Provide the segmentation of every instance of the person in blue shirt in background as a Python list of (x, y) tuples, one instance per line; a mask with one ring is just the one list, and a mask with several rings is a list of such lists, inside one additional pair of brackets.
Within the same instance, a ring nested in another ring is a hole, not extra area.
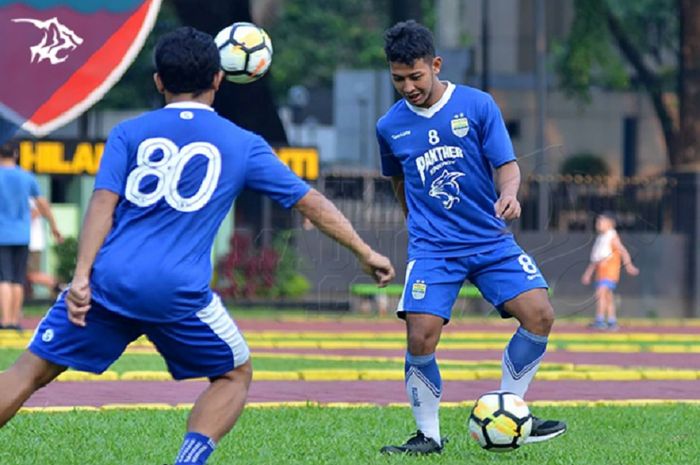
[[(517, 219), (522, 211), (517, 196), (520, 183), (520, 173), (511, 142), (498, 107), (490, 95), (476, 89), (439, 80), (442, 58), (436, 56), (431, 31), (412, 20), (395, 24), (385, 33), (385, 51), (395, 89), (402, 96), (377, 123), (377, 135), (381, 156), (382, 174), (391, 177), (397, 198), (406, 216), (409, 235), (408, 256), (404, 291), (397, 309), (398, 316), (406, 320), (407, 348), (405, 367), (406, 390), (419, 431), (404, 444), (382, 447), (382, 453), (440, 454), (443, 447), (438, 413), (443, 384), (434, 354), (444, 325), (449, 321), (452, 308), (464, 281), (470, 280), (503, 317), (514, 317), (521, 323), (503, 353), (501, 389), (523, 397), (543, 357), (554, 318), (554, 311), (549, 301), (546, 282), (533, 259), (522, 250), (506, 227), (506, 221)], [(564, 422), (534, 418), (530, 442), (544, 441), (565, 433)]]
[(34, 200), (38, 213), (47, 219), (52, 235), (57, 242), (62, 242), (62, 237), (47, 200), (41, 194), (38, 184), (34, 175), (17, 166), (17, 151), (15, 143), (7, 142), (0, 146), (0, 315), (0, 329), (21, 329), (20, 321), (24, 298), (24, 287), (29, 253), (31, 214), (30, 199)]
[(129, 343), (145, 333), (166, 361), (174, 379), (209, 377), (210, 384), (197, 400), (188, 418), (187, 431), (175, 464), (205, 464), (216, 444), (234, 425), (244, 406), (252, 374), (248, 345), (217, 295), (208, 287), (212, 277), (211, 250), (215, 235), (236, 197), (245, 187), (264, 193), (288, 208), (294, 207), (324, 233), (354, 252), (363, 270), (384, 287), (395, 275), (390, 261), (369, 247), (332, 203), (290, 171), (260, 137), (219, 116), (210, 108), (223, 77), (218, 50), (210, 35), (185, 26), (161, 37), (155, 49), (155, 86), (165, 97), (166, 107), (118, 124), (110, 133), (81, 232), (76, 269), (69, 289), (63, 292), (37, 328), (29, 348), (10, 369), (0, 375), (0, 427), (8, 421), (33, 392), (51, 381), (68, 367), (98, 373), (105, 371), (122, 353)]

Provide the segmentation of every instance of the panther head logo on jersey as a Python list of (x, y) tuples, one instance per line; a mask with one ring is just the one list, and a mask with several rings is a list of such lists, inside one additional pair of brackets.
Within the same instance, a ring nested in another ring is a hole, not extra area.
[(451, 209), (455, 202), (459, 202), (460, 187), (457, 181), (458, 178), (464, 176), (464, 173), (456, 172), (451, 172), (444, 170), (442, 174), (432, 182), (429, 193), (430, 196), (442, 200), (443, 205), (447, 210)]

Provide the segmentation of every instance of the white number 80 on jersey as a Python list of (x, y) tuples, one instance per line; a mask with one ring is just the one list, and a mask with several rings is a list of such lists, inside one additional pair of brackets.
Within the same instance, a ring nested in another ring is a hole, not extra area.
[[(164, 138), (151, 138), (145, 140), (139, 145), (137, 155), (137, 167), (131, 171), (127, 179), (125, 197), (139, 207), (146, 207), (154, 204), (164, 197), (167, 203), (173, 208), (182, 212), (192, 212), (201, 209), (210, 199), (217, 186), (221, 171), (221, 154), (215, 146), (206, 142), (193, 142), (179, 149), (171, 140)], [(196, 155), (207, 157), (207, 170), (199, 188), (195, 194), (187, 198), (183, 198), (178, 191), (178, 185), (186, 165)], [(153, 176), (157, 178), (157, 185), (153, 191), (145, 193), (140, 190), (142, 180), (148, 176)], [(151, 157), (160, 150), (163, 157), (155, 161)]]

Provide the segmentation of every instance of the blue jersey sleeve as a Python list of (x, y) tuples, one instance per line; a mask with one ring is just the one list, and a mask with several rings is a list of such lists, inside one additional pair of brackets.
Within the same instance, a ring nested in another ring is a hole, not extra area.
[(245, 174), (245, 187), (267, 195), (285, 208), (291, 208), (310, 190), (310, 186), (290, 170), (274, 153), (269, 145), (261, 137), (256, 137), (251, 146)]
[(482, 132), (481, 137), (484, 157), (485, 156), (494, 167), (499, 167), (516, 159), (510, 137), (508, 133), (501, 113), (496, 103), (491, 96), (488, 96), (482, 110)]
[(127, 174), (128, 160), (128, 152), (126, 139), (123, 130), (118, 124), (111, 132), (108, 137), (100, 163), (100, 166), (95, 180), (94, 189), (105, 189), (122, 196), (124, 195)]
[(380, 155), (381, 171), (384, 176), (399, 176), (403, 174), (403, 171), (399, 160), (393, 154), (389, 145), (380, 132), (377, 127), (376, 135), (380, 151)]
[(35, 176), (30, 173), (29, 176), (30, 191), (29, 192), (31, 197), (33, 198), (41, 196), (41, 191), (39, 185)]

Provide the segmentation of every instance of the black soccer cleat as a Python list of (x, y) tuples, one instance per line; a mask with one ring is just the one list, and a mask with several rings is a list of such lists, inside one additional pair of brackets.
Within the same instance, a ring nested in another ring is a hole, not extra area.
[(567, 429), (566, 423), (558, 420), (543, 420), (534, 416), (532, 418), (532, 427), (530, 435), (525, 441), (525, 444), (536, 443), (546, 441), (557, 437), (565, 433)]
[[(440, 454), (443, 449), (443, 445), (438, 444), (434, 439), (425, 436), (422, 431), (418, 430), (414, 436), (407, 440), (405, 444), (399, 446), (393, 445), (385, 446), (380, 449), (381, 453), (389, 455), (394, 454), (423, 455), (434, 454)], [(442, 439), (443, 444), (447, 442), (446, 438)]]

